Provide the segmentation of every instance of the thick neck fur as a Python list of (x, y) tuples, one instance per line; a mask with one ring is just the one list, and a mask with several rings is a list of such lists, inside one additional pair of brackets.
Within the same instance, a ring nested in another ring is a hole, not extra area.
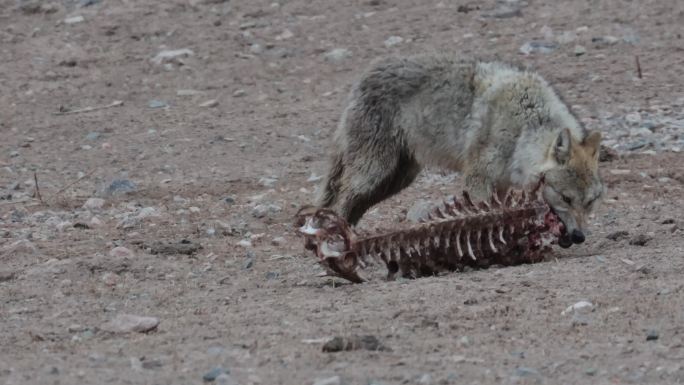
[(526, 185), (537, 181), (541, 173), (556, 165), (552, 149), (561, 131), (567, 127), (576, 141), (582, 141), (585, 133), (583, 128), (554, 91), (540, 76), (534, 73), (517, 69), (506, 64), (505, 63), (479, 63), (478, 68), (478, 75), (475, 81), (476, 91), (490, 106), (488, 112), (507, 125), (506, 130), (517, 132), (518, 139), (508, 169), (511, 184)]

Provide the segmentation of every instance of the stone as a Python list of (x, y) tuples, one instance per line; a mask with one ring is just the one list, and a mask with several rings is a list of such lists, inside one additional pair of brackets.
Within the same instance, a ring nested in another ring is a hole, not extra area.
[(159, 318), (133, 315), (129, 314), (121, 314), (101, 326), (101, 329), (108, 332), (119, 333), (133, 333), (131, 332), (143, 333), (151, 331), (157, 328), (160, 322)]
[(105, 195), (115, 195), (129, 193), (137, 191), (137, 186), (132, 181), (125, 179), (118, 179), (112, 181), (105, 191)]
[(252, 209), (252, 216), (256, 218), (263, 218), (270, 215), (278, 213), (282, 210), (280, 206), (273, 204), (259, 204)]
[(233, 92), (232, 96), (236, 98), (243, 97), (247, 95), (246, 91), (242, 89), (239, 89), (234, 92)]
[(102, 135), (98, 132), (91, 132), (86, 135), (86, 139), (92, 141), (96, 140)]
[(6, 270), (0, 270), (0, 283), (10, 281), (14, 279), (16, 274), (15, 273), (14, 271)]
[(218, 107), (219, 103), (216, 99), (212, 99), (199, 104), (199, 107), (208, 108)]
[(223, 368), (219, 367), (215, 367), (210, 370), (203, 375), (203, 381), (208, 382), (212, 382), (216, 380), (220, 375), (226, 373), (226, 372)]
[(648, 341), (654, 341), (659, 339), (659, 335), (658, 331), (654, 330), (650, 330), (647, 332), (646, 339)]
[(342, 381), (340, 376), (335, 376), (331, 377), (322, 379), (318, 379), (314, 381), (313, 385), (341, 385)]
[(524, 43), (519, 49), (519, 52), (525, 55), (528, 55), (536, 53), (548, 54), (558, 48), (558, 44), (552, 42), (544, 41), (532, 41)]
[(289, 29), (286, 29), (281, 33), (274, 38), (277, 40), (286, 40), (291, 38), (295, 36), (294, 35)]
[(109, 255), (113, 257), (122, 258), (130, 258), (134, 257), (134, 253), (129, 249), (125, 247), (122, 246), (118, 246), (109, 251)]
[(586, 54), (586, 48), (580, 45), (576, 45), (574, 49), (574, 52), (575, 56), (581, 56), (585, 54)]
[(370, 335), (362, 335), (364, 336), (352, 335), (354, 336), (346, 337), (336, 336), (322, 346), (322, 352), (331, 353), (345, 351), (361, 350), (378, 351), (389, 350), (381, 344), (377, 337)]
[(619, 40), (617, 37), (611, 36), (601, 36), (599, 37), (594, 37), (591, 39), (592, 43), (593, 43), (599, 46), (606, 46), (618, 44)]
[[(226, 373), (221, 373), (220, 375), (216, 377), (215, 381), (217, 385), (238, 385), (238, 383), (230, 374)], [(259, 383), (258, 381), (257, 384)]]
[(617, 241), (628, 238), (629, 237), (629, 233), (627, 231), (623, 230), (618, 230), (607, 235), (606, 238), (610, 240)]
[(151, 59), (152, 62), (156, 64), (161, 64), (170, 61), (185, 57), (193, 56), (195, 54), (192, 50), (185, 48), (181, 49), (173, 50), (168, 50), (160, 51), (156, 56)]
[(336, 48), (329, 51), (324, 54), (324, 60), (335, 63), (340, 62), (352, 56), (351, 51), (345, 48)]
[(153, 109), (164, 108), (168, 107), (168, 104), (165, 102), (166, 101), (153, 99), (148, 102), (148, 107)]
[(104, 199), (100, 198), (94, 198), (94, 197), (86, 200), (86, 201), (83, 205), (84, 210), (85, 209), (94, 210), (98, 210), (104, 207), (104, 206), (106, 202)]
[(648, 242), (652, 241), (652, 237), (645, 234), (639, 234), (630, 239), (629, 243), (630, 245), (641, 246), (646, 246)]
[(266, 273), (265, 278), (268, 280), (272, 280), (276, 279), (280, 276), (280, 272), (270, 271)]
[(385, 40), (384, 43), (385, 47), (389, 48), (397, 45), (402, 43), (404, 40), (402, 37), (398, 36), (391, 36)]
[(85, 18), (81, 15), (77, 15), (75, 16), (69, 17), (64, 20), (64, 23), (67, 24), (76, 24), (85, 21)]
[(593, 305), (591, 302), (587, 301), (580, 301), (566, 308), (561, 314), (562, 315), (570, 314), (571, 313), (582, 310), (585, 311), (589, 311), (593, 309)]

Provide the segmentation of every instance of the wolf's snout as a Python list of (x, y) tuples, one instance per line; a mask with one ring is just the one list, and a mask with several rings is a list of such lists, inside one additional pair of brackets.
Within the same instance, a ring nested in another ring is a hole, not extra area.
[(576, 244), (580, 244), (584, 242), (585, 240), (585, 236), (582, 231), (576, 229), (574, 230), (573, 231), (571, 237), (572, 242)]

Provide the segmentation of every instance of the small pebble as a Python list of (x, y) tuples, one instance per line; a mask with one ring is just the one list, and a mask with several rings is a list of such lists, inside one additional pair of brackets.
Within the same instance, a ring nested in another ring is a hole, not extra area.
[(217, 377), (226, 372), (223, 368), (219, 367), (215, 367), (203, 375), (203, 380), (206, 382), (210, 382), (215, 381)]
[(150, 100), (148, 103), (148, 107), (153, 109), (164, 108), (168, 107), (168, 105), (165, 101), (159, 100)]
[(129, 249), (125, 247), (121, 246), (113, 248), (114, 249), (110, 250), (109, 255), (113, 257), (126, 258), (130, 258), (134, 256), (134, 253)]
[(335, 63), (340, 62), (347, 58), (352, 56), (352, 52), (345, 48), (336, 48), (332, 50), (325, 53), (324, 56), (325, 60), (331, 62)]
[(639, 234), (630, 239), (629, 243), (630, 245), (641, 246), (645, 246), (648, 242), (652, 240), (652, 237), (649, 236), (645, 234)]
[(83, 206), (84, 209), (88, 209), (93, 210), (101, 209), (105, 204), (106, 202), (104, 199), (100, 198), (90, 198), (88, 199), (87, 199)]
[(659, 335), (658, 331), (654, 330), (650, 330), (647, 332), (646, 339), (648, 341), (652, 341), (657, 340), (659, 339)]
[(211, 99), (200, 104), (199, 107), (207, 108), (211, 108), (216, 107), (219, 105), (218, 101), (215, 99)]
[(234, 91), (232, 95), (232, 96), (236, 98), (242, 97), (247, 95), (245, 94), (247, 94), (245, 90), (241, 89)]
[(160, 322), (158, 318), (139, 316), (127, 314), (120, 314), (100, 327), (105, 331), (117, 333), (129, 333), (133, 332), (144, 333), (156, 329)]
[(340, 376), (334, 376), (328, 378), (315, 380), (313, 384), (314, 385), (341, 385), (342, 383)]
[(384, 43), (385, 47), (389, 48), (397, 45), (403, 42), (404, 40), (402, 37), (398, 36), (391, 36), (385, 40)]
[(76, 24), (85, 21), (85, 19), (83, 16), (79, 15), (75, 16), (73, 16), (65, 19), (64, 22), (66, 24)]

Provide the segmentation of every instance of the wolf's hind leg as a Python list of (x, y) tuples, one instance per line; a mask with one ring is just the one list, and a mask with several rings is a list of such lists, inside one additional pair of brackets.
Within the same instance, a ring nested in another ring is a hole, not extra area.
[(403, 150), (399, 150), (395, 153), (389, 153), (371, 158), (355, 157), (344, 171), (343, 182), (338, 199), (337, 210), (350, 224), (356, 224), (368, 209), (378, 203), (399, 192), (412, 183), (420, 171), (421, 167), (412, 156)]

